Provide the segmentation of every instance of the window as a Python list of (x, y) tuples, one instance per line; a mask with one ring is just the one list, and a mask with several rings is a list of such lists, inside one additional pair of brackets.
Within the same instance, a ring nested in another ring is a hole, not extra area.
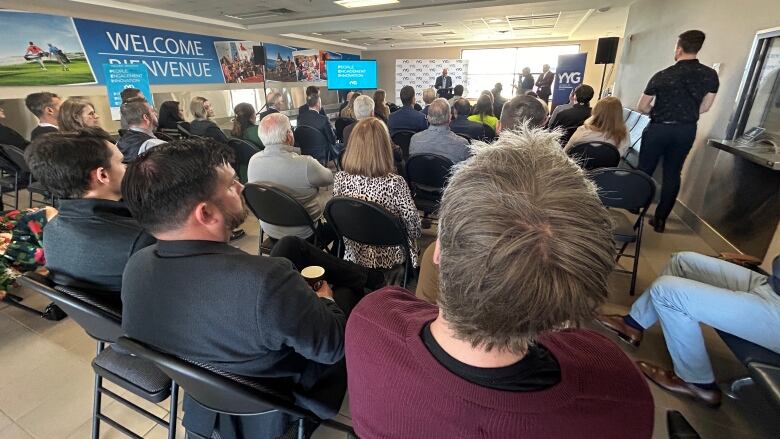
[(541, 73), (543, 64), (549, 64), (553, 72), (557, 66), (558, 55), (579, 53), (580, 45), (555, 45), (553, 46), (545, 46), (510, 48), (478, 49), (463, 49), (461, 57), (468, 62), (466, 97), (471, 98), (478, 98), (482, 90), (491, 90), (497, 82), (503, 83), (503, 96), (513, 96), (516, 92), (519, 75), (524, 67), (529, 67), (535, 78)]

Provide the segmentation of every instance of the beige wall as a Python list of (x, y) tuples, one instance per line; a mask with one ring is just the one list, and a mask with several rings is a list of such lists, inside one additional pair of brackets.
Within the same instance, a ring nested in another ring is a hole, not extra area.
[[(490, 46), (460, 46), (429, 48), (394, 50), (364, 51), (362, 55), (363, 59), (376, 59), (378, 67), (378, 86), (386, 90), (389, 99), (395, 96), (395, 60), (400, 59), (438, 59), (442, 58), (459, 59), (463, 49), (495, 48), (502, 47), (518, 47), (552, 45), (561, 45), (580, 44), (580, 51), (588, 53), (584, 82), (593, 86), (597, 93), (602, 74), (602, 66), (594, 64), (596, 49), (596, 41), (591, 39), (586, 41), (571, 41), (546, 43), (538, 42), (527, 44), (509, 44)], [(607, 69), (607, 75), (612, 70), (611, 78), (614, 78), (617, 70), (617, 66), (613, 69), (610, 65)], [(605, 89), (615, 80), (608, 77), (605, 81)], [(509, 84), (504, 84), (504, 89), (509, 90)]]
[[(618, 71), (615, 94), (633, 109), (649, 78), (657, 71), (673, 64), (673, 52), (677, 35), (686, 30), (699, 28), (708, 36), (698, 57), (702, 63), (708, 65), (720, 63), (720, 89), (711, 111), (700, 118), (696, 142), (683, 170), (683, 182), (679, 199), (695, 213), (701, 212), (704, 205), (707, 186), (713, 184), (714, 167), (719, 151), (705, 145), (707, 139), (724, 137), (755, 33), (760, 30), (780, 26), (780, 3), (776, 0), (747, 0), (740, 2), (701, 0), (639, 0), (631, 6), (627, 22), (621, 61)], [(771, 223), (764, 226), (774, 230), (777, 224)]]

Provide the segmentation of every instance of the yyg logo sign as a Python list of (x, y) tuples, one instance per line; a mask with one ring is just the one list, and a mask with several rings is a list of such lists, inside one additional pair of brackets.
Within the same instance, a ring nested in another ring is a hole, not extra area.
[(582, 76), (580, 72), (565, 72), (558, 75), (558, 79), (559, 83), (564, 84), (580, 84), (582, 80)]

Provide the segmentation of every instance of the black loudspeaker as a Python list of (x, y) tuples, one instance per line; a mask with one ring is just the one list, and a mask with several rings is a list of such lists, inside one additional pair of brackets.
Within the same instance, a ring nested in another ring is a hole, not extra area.
[(256, 65), (265, 65), (265, 54), (264, 47), (262, 46), (253, 46), (253, 63)]
[(614, 64), (617, 52), (619, 37), (598, 38), (597, 52), (595, 60), (595, 64)]

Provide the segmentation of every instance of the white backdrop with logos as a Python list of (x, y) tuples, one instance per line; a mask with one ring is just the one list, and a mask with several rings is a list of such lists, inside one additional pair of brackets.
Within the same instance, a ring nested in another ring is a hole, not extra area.
[(468, 61), (460, 59), (396, 59), (395, 102), (400, 106), (400, 91), (403, 86), (410, 85), (415, 89), (417, 100), (422, 106), (422, 93), (424, 89), (434, 86), (436, 78), (441, 75), (442, 69), (448, 68), (448, 74), (452, 79), (452, 86), (462, 85), (468, 90), (467, 77), (467, 73)]

